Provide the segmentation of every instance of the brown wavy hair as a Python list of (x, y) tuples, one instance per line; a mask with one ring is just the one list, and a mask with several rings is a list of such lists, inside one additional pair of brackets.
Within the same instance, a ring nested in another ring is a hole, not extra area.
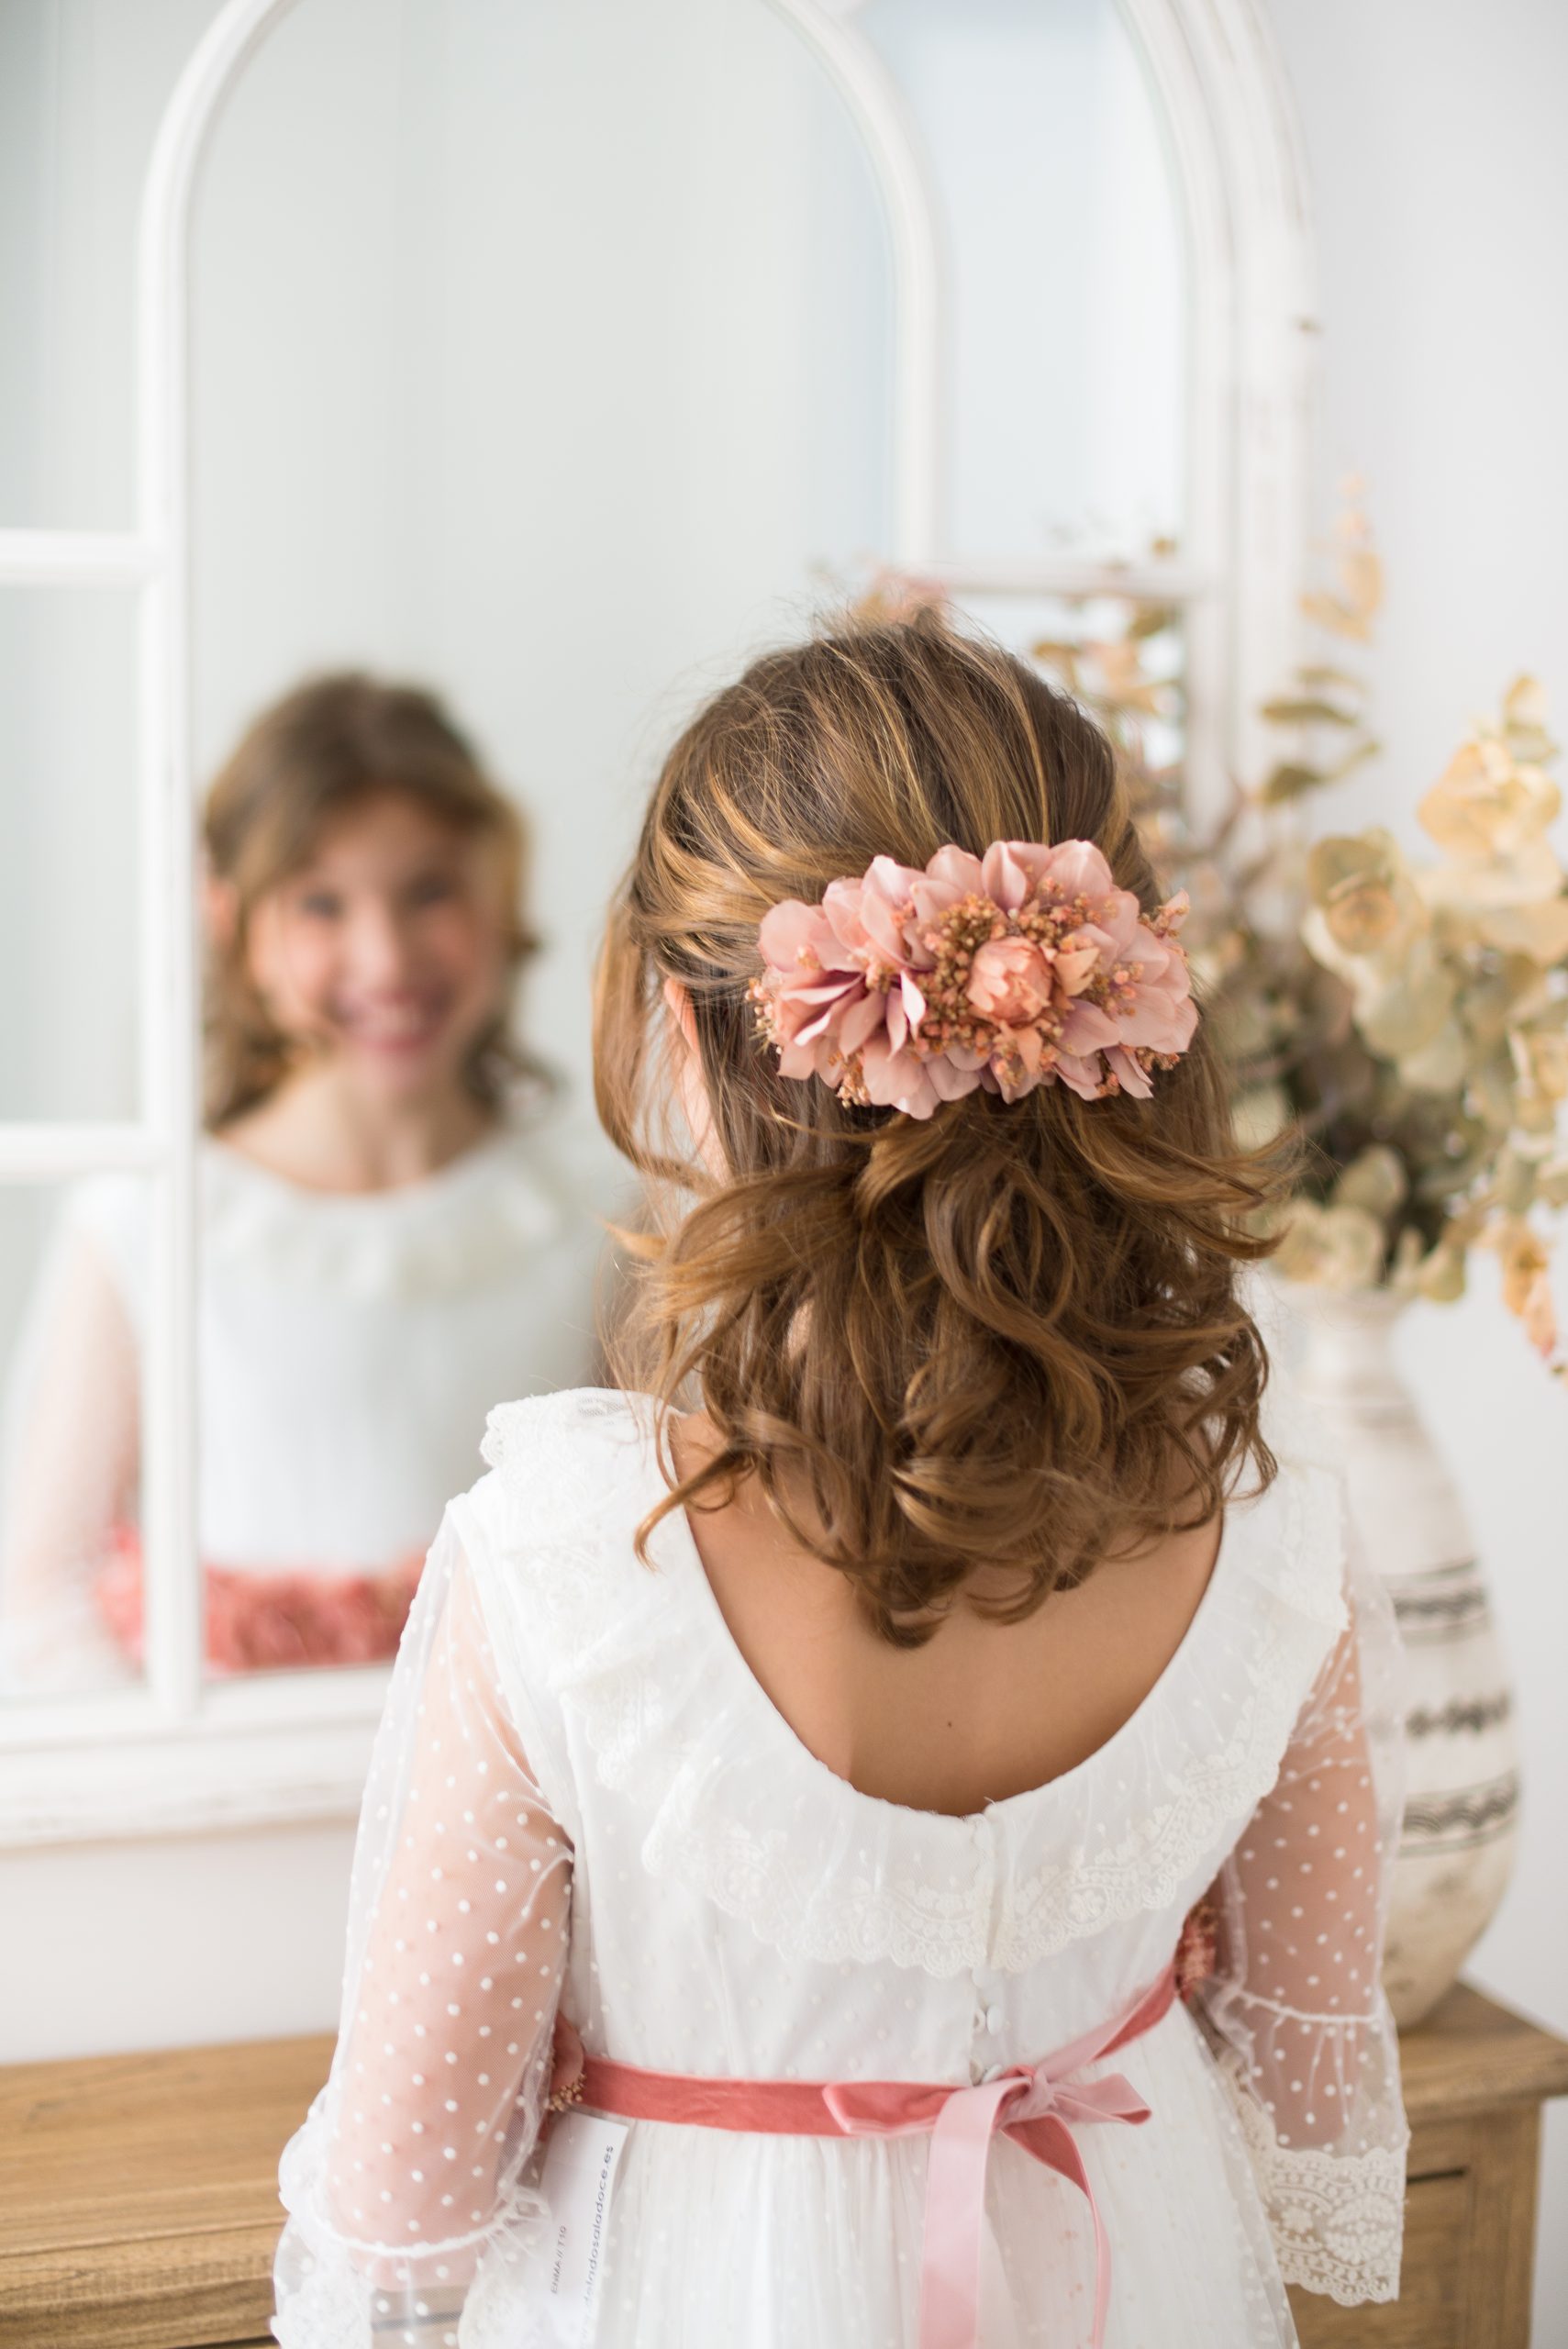
[[(721, 1507), (751, 1477), (795, 1540), (849, 1577), (871, 1622), (895, 1645), (918, 1645), (958, 1598), (1004, 1620), (1019, 1620), (1106, 1555), (1211, 1520), (1248, 1471), (1260, 1489), (1276, 1470), (1259, 1427), (1267, 1355), (1237, 1289), (1237, 1269), (1268, 1252), (1255, 1219), (1284, 1181), (1284, 1163), (1237, 1149), (1223, 1077), (1203, 1029), (1147, 1103), (1124, 1095), (1086, 1103), (1062, 1085), (1042, 1085), (1014, 1105), (979, 1090), (919, 1121), (780, 1077), (748, 1001), (762, 915), (784, 897), (817, 901), (835, 876), (859, 874), (878, 852), (917, 868), (950, 841), (978, 855), (995, 839), (1094, 841), (1148, 911), (1159, 895), (1105, 735), (1077, 706), (1004, 651), (929, 613), (889, 625), (846, 624), (760, 660), (697, 714), (666, 759), (607, 931), (595, 985), (595, 1082), (601, 1120), (666, 1209), (645, 1240), (628, 1345), (658, 1402), (671, 1492), (639, 1529), (639, 1544), (678, 1506)], [(662, 984), (686, 989), (724, 1180), (712, 1179), (666, 1121), (675, 1089)], [(699, 1398), (719, 1439), (716, 1452), (683, 1479), (667, 1453), (675, 1397)], [(964, 1586), (980, 1568), (998, 1570), (984, 1598)]]
[[(208, 874), (233, 890), (235, 916), (210, 940), (205, 998), (206, 1123), (215, 1130), (272, 1094), (295, 1064), (297, 1048), (272, 1019), (249, 974), (249, 925), (258, 902), (308, 863), (328, 828), (358, 806), (388, 794), (404, 796), (457, 834), (481, 840), (494, 858), (509, 922), (508, 949), (516, 968), (537, 944), (520, 915), (528, 846), (519, 811), (484, 771), (473, 747), (435, 695), (410, 685), (385, 683), (361, 673), (336, 673), (305, 682), (261, 713), (248, 729), (212, 783), (204, 811), (204, 838)], [(509, 1005), (503, 1007), (472, 1045), (463, 1074), (471, 1094), (486, 1108), (498, 1108), (517, 1080), (552, 1081), (511, 1030)]]

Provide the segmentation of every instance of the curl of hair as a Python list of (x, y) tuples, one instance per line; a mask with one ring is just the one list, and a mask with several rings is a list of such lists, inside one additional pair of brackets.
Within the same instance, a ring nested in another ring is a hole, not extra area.
[[(206, 1123), (215, 1130), (269, 1096), (295, 1064), (299, 1047), (272, 1020), (250, 975), (248, 929), (258, 902), (309, 863), (329, 825), (377, 796), (402, 796), (457, 834), (483, 841), (495, 858), (508, 925), (507, 952), (516, 969), (537, 947), (520, 915), (528, 845), (518, 810), (483, 769), (470, 743), (435, 696), (413, 685), (388, 684), (359, 673), (337, 673), (306, 681), (263, 711), (245, 731), (210, 786), (203, 815), (207, 875), (229, 892), (232, 912), (210, 935), (205, 995)], [(555, 1080), (513, 1033), (509, 1003), (500, 1008), (470, 1048), (463, 1074), (470, 1092), (485, 1108), (498, 1109), (519, 1079), (549, 1089)]]
[[(908, 621), (840, 629), (762, 660), (697, 715), (667, 759), (606, 937), (595, 989), (595, 1076), (601, 1119), (673, 1214), (635, 1249), (642, 1261), (621, 1358), (660, 1401), (663, 1442), (676, 1397), (700, 1398), (719, 1442), (639, 1528), (639, 1546), (670, 1509), (721, 1506), (751, 1477), (795, 1541), (850, 1578), (870, 1621), (895, 1645), (918, 1644), (956, 1600), (1018, 1620), (1106, 1557), (1214, 1518), (1248, 1472), (1260, 1488), (1275, 1472), (1259, 1425), (1267, 1355), (1238, 1290), (1238, 1268), (1268, 1252), (1256, 1219), (1288, 1175), (1287, 1154), (1242, 1153), (1232, 1140), (1224, 1080), (1203, 1029), (1147, 1103), (1121, 1096), (1086, 1104), (1063, 1086), (1041, 1086), (1014, 1105), (978, 1091), (921, 1122), (780, 1078), (746, 1002), (762, 914), (784, 896), (812, 900), (881, 852), (917, 867), (950, 841), (978, 854), (995, 839), (1093, 840), (1148, 909), (1159, 895), (1104, 735), (1080, 709), (1006, 653), (927, 613)], [(671, 978), (689, 993), (720, 1180), (657, 1120), (676, 1090), (662, 988)], [(986, 1568), (986, 1597), (965, 1589)]]

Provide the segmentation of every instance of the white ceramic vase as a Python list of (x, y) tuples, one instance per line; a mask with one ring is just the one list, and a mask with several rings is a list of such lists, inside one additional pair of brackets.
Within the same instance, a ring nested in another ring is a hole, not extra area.
[(1394, 1358), (1393, 1339), (1403, 1302), (1379, 1291), (1344, 1296), (1291, 1286), (1289, 1295), (1306, 1332), (1298, 1384), (1337, 1439), (1356, 1524), (1369, 1557), (1390, 1589), (1406, 1651), (1409, 1705), (1407, 1720), (1407, 1804), (1394, 1891), (1384, 1980), (1396, 2020), (1406, 2026), (1424, 2017), (1450, 1985), (1498, 1906), (1512, 1866), (1518, 1832), (1518, 1784), (1512, 1701), (1485, 1581), (1457, 1492)]

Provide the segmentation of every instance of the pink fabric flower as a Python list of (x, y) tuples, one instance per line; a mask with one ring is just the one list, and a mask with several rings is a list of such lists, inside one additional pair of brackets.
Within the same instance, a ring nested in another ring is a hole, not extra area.
[(984, 1017), (1001, 1026), (1022, 1029), (1038, 1019), (1052, 1001), (1054, 957), (1022, 937), (1006, 936), (984, 942), (973, 956), (967, 985), (968, 998)]
[(1062, 1082), (1088, 1100), (1122, 1090), (1147, 1098), (1155, 1069), (1171, 1066), (1190, 1043), (1196, 1021), (1185, 956), (1173, 936), (1187, 908), (1184, 895), (1146, 918), (1134, 893), (1117, 887), (1104, 855), (1091, 841), (993, 843), (982, 859), (950, 844), (920, 872), (879, 855), (862, 877), (834, 880), (817, 907), (789, 899), (768, 911), (758, 934), (764, 969), (751, 989), (761, 1034), (778, 1051), (780, 1073), (795, 1081), (820, 1077), (848, 1102), (895, 1108), (918, 1119), (981, 1086), (1013, 1102), (1040, 1084)]

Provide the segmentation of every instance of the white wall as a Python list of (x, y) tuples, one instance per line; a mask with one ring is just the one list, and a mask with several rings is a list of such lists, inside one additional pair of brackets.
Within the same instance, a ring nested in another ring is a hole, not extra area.
[[(1389, 571), (1389, 600), (1371, 663), (1386, 758), (1342, 793), (1336, 822), (1384, 821), (1418, 843), (1410, 813), (1473, 714), (1486, 709), (1520, 667), (1544, 680), (1560, 731), (1568, 734), (1568, 573), (1562, 548), (1568, 472), (1560, 387), (1568, 366), (1568, 276), (1561, 260), (1568, 207), (1568, 153), (1561, 116), (1568, 81), (1568, 12), (1549, 0), (1272, 0), (1307, 141), (1321, 265), (1324, 514), (1335, 475), (1362, 472)], [(1568, 2032), (1568, 1872), (1562, 1862), (1568, 1788), (1568, 1388), (1547, 1380), (1484, 1275), (1458, 1308), (1413, 1311), (1404, 1334), (1404, 1359), (1471, 1508), (1516, 1680), (1524, 1779), (1522, 1841), (1514, 1885), (1469, 1969), (1477, 1981), (1561, 2032)], [(1550, 2113), (1539, 2252), (1536, 2340), (1568, 2341), (1568, 2103)], [(1557, 1287), (1567, 1327), (1568, 1276)]]
[(161, 1841), (62, 1846), (0, 1855), (0, 1919), (4, 1919), (0, 2063), (217, 2043), (241, 2037), (284, 2036), (335, 2028), (342, 1968), (352, 1830), (345, 1822)]

